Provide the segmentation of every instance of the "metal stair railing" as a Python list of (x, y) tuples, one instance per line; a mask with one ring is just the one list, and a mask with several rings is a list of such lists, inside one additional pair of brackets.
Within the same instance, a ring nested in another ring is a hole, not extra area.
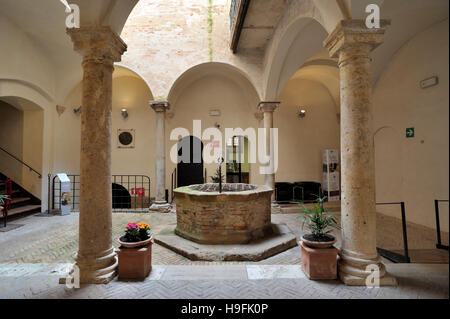
[(32, 171), (37, 174), (40, 179), (42, 177), (41, 173), (40, 173), (29, 165), (20, 159), (16, 156), (12, 154), (3, 148), (1, 146), (0, 149), (2, 151), (10, 157), (22, 164), (22, 165), (27, 167), (31, 171)]
[(409, 255), (407, 233), (406, 216), (405, 203), (403, 202), (389, 202), (385, 203), (376, 203), (376, 205), (400, 205), (401, 211), (402, 225), (403, 245), (404, 255), (399, 254), (388, 250), (377, 247), (377, 250), (380, 255), (396, 263), (410, 263), (411, 261)]
[(445, 245), (442, 244), (441, 237), (440, 224), (439, 207), (439, 203), (442, 202), (449, 202), (449, 200), (436, 200), (434, 201), (435, 207), (435, 213), (436, 223), (437, 237), (437, 241), (436, 248), (440, 249), (449, 250), (449, 246)]

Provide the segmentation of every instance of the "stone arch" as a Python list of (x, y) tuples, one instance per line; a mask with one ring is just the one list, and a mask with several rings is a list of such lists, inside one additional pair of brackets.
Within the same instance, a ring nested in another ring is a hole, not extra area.
[(336, 63), (331, 60), (313, 60), (305, 63), (300, 69), (295, 72), (289, 80), (296, 79), (301, 79), (318, 83), (320, 85), (325, 88), (333, 102), (335, 108), (336, 114), (340, 114), (340, 85), (339, 70)]
[(189, 85), (208, 75), (218, 75), (232, 80), (247, 90), (249, 95), (260, 99), (260, 95), (255, 86), (247, 74), (240, 69), (230, 64), (219, 62), (208, 62), (206, 63), (199, 64), (187, 70), (176, 79), (172, 85), (168, 95), (168, 99), (171, 105), (175, 105), (178, 97)]
[(146, 78), (139, 73), (139, 72), (134, 70), (130, 67), (120, 63), (115, 63), (114, 65), (115, 69), (113, 73), (113, 79), (118, 77), (125, 76), (129, 76), (138, 78), (143, 81), (146, 85), (153, 99), (153, 93), (150, 85)]
[(49, 93), (45, 90), (38, 86), (30, 82), (24, 80), (4, 78), (0, 80), (0, 97), (5, 96), (16, 96), (28, 100), (33, 103), (40, 108), (45, 109), (48, 104), (54, 102), (54, 97)]
[(274, 39), (278, 39), (277, 44), (273, 43), (271, 50), (267, 58), (268, 60), (264, 78), (264, 94), (265, 100), (276, 100), (287, 82), (298, 69), (312, 56), (323, 49), (323, 41), (328, 34), (324, 27), (315, 19), (311, 17), (300, 17), (288, 25), (283, 33)]
[(403, 174), (402, 170), (397, 168), (402, 167), (403, 158), (402, 157), (402, 132), (398, 129), (391, 126), (382, 126), (375, 131), (373, 137), (374, 141), (375, 163), (375, 177), (377, 201), (381, 201), (386, 202), (395, 201), (395, 202), (403, 200), (401, 192), (403, 180)]
[[(6, 136), (12, 139), (12, 144), (6, 147), (8, 151), (38, 171), (41, 176), (41, 178), (34, 172), (9, 157), (2, 157), (2, 172), (24, 188), (36, 197), (42, 199), (42, 210), (47, 209), (47, 180), (42, 177), (47, 175), (50, 170), (51, 164), (51, 156), (50, 152), (51, 146), (50, 135), (51, 137), (51, 121), (53, 111), (51, 97), (44, 92), (24, 81), (8, 80), (0, 80), (0, 102), (5, 103), (4, 107), (9, 106), (16, 110), (17, 116), (9, 118), (8, 122), (12, 125), (9, 128), (2, 126), (6, 131)], [(15, 143), (17, 139), (21, 140), (20, 146)], [(11, 131), (12, 126), (17, 129)]]
[[(192, 121), (201, 119), (201, 130), (218, 128), (224, 138), (226, 128), (239, 128), (243, 129), (259, 127), (262, 123), (257, 116), (257, 108), (260, 98), (256, 88), (246, 74), (236, 67), (229, 64), (217, 62), (208, 62), (193, 67), (184, 72), (172, 85), (168, 98), (170, 109), (167, 115), (167, 129), (170, 130), (181, 127), (190, 131), (194, 129)], [(207, 176), (212, 176), (216, 170), (217, 163), (205, 163), (204, 167), (208, 172)], [(209, 149), (213, 136), (201, 138), (205, 145), (205, 149)], [(252, 182), (258, 179), (258, 170), (251, 168)], [(175, 163), (168, 163), (169, 170), (175, 169)], [(211, 115), (211, 111), (217, 111), (218, 115)]]

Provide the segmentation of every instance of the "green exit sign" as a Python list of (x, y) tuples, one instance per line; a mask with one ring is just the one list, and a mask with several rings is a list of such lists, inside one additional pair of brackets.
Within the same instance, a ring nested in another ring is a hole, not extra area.
[(406, 128), (406, 138), (413, 138), (415, 134), (415, 132), (414, 128)]

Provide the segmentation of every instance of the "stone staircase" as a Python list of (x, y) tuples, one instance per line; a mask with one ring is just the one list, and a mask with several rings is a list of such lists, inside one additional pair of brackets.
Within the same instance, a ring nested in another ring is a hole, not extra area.
[[(18, 185), (13, 181), (12, 184), (11, 200), (10, 205), (8, 212), (8, 218), (13, 216), (17, 217), (23, 215), (28, 215), (33, 213), (40, 212), (41, 208), (40, 200), (35, 197)], [(0, 194), (7, 194), (6, 189), (6, 183), (7, 177), (0, 173)], [(0, 219), (2, 225), (3, 223), (3, 214), (0, 214)]]

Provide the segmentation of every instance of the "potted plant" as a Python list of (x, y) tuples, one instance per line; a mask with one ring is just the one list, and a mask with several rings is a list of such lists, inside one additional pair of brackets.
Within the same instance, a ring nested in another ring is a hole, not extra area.
[(311, 233), (304, 234), (301, 238), (301, 244), (302, 256), (301, 260), (303, 270), (310, 279), (337, 279), (337, 249), (332, 245), (336, 242), (336, 238), (330, 234), (333, 228), (338, 228), (337, 221), (334, 214), (329, 214), (324, 210), (323, 203), (326, 197), (321, 198), (319, 197), (313, 205), (313, 209), (308, 209), (303, 205), (301, 209), (304, 215), (297, 217), (302, 219), (302, 228), (307, 227)]
[(216, 171), (215, 175), (210, 177), (212, 182), (215, 183), (223, 183), (224, 179), (224, 173), (223, 175), (220, 168), (217, 168)]
[(1, 195), (0, 193), (0, 212), (1, 214), (4, 208), (3, 205), (5, 205), (5, 200), (9, 199), (9, 196), (7, 195)]
[(145, 223), (129, 223), (125, 228), (125, 234), (118, 239), (120, 246), (117, 251), (119, 262), (118, 269), (119, 275), (119, 279), (133, 279), (144, 280), (149, 274), (151, 270), (151, 247), (153, 243), (153, 240), (149, 224)]

